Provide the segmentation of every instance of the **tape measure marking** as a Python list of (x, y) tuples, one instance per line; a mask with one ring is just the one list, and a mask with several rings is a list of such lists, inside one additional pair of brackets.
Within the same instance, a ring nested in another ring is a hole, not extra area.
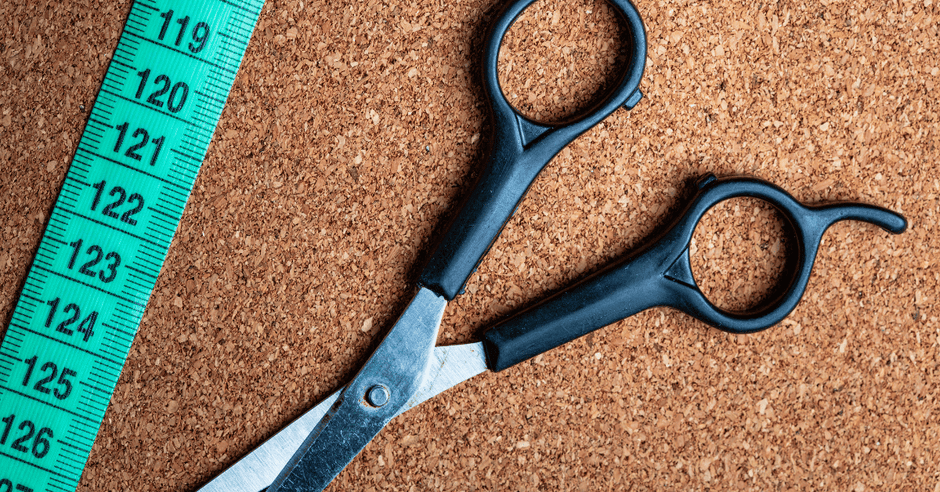
[(74, 491), (178, 224), (262, 6), (263, 0), (205, 0), (199, 3), (182, 0), (137, 0), (133, 5), (17, 303), (0, 350), (0, 492)]

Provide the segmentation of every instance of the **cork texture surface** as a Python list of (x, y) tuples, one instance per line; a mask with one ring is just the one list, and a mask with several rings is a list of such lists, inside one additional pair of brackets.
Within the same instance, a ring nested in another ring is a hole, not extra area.
[[(937, 238), (940, 86), (940, 5), (935, 0), (841, 1), (782, 0), (774, 2), (637, 0), (649, 45), (640, 103), (631, 111), (621, 109), (573, 142), (546, 167), (460, 297), (447, 307), (438, 344), (475, 342), (488, 325), (639, 247), (676, 214), (701, 174), (754, 176), (777, 183), (805, 203), (858, 200), (905, 214), (910, 228), (897, 236), (860, 222), (841, 222), (826, 233), (804, 300), (782, 324), (755, 335), (729, 335), (675, 311), (657, 307), (505, 371), (476, 377), (392, 421), (337, 478), (328, 490), (573, 490), (940, 490), (940, 399)], [(480, 79), (480, 53), (485, 29), (501, 3), (493, 0), (267, 1), (86, 467), (78, 491), (193, 491), (350, 378), (411, 297), (418, 268), (434, 234), (472, 183), (492, 130)], [(0, 5), (0, 320), (7, 323), (130, 8), (130, 2), (17, 0)], [(539, 0), (512, 26), (499, 59), (505, 95), (523, 113), (544, 120), (560, 120), (587, 106), (623, 61), (618, 19), (604, 1)], [(781, 219), (768, 207), (741, 198), (714, 208), (697, 230), (692, 248), (695, 276), (714, 301), (733, 309), (754, 305), (773, 285), (793, 245), (782, 238)]]

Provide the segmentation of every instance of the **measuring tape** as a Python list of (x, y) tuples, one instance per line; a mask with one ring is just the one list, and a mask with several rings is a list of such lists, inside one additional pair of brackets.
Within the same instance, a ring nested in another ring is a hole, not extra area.
[(264, 0), (135, 0), (18, 301), (0, 349), (0, 492), (75, 491), (80, 477), (148, 301), (262, 7)]

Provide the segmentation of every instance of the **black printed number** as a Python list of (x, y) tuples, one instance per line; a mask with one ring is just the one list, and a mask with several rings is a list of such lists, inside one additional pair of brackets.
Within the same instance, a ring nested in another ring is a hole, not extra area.
[(0, 479), (0, 492), (33, 492), (33, 489), (27, 486), (22, 484), (18, 484), (14, 485), (12, 481), (8, 479)]
[[(56, 331), (71, 336), (75, 332), (69, 327), (77, 322), (81, 317), (81, 311), (78, 305), (73, 303), (69, 303), (64, 307), (63, 312), (68, 317), (57, 325)], [(78, 332), (83, 334), (83, 341), (87, 342), (94, 334), (94, 328), (98, 315), (98, 311), (93, 311), (80, 322), (76, 329)], [(45, 322), (45, 327), (50, 327), (55, 319), (61, 299), (57, 298), (46, 302), (50, 306), (50, 311)]]
[[(84, 253), (91, 258), (79, 267), (79, 272), (91, 277), (98, 277), (103, 283), (108, 283), (114, 280), (117, 274), (117, 269), (121, 261), (119, 254), (115, 252), (110, 252), (105, 254), (101, 247), (95, 245), (90, 245)], [(68, 265), (69, 270), (75, 267), (79, 254), (82, 249), (83, 240), (79, 239), (69, 244), (74, 250)], [(102, 267), (97, 267), (103, 260), (108, 263)]]
[[(48, 394), (52, 393), (57, 399), (62, 400), (66, 399), (69, 395), (72, 389), (72, 383), (71, 378), (77, 375), (76, 371), (64, 367), (59, 374), (56, 364), (52, 362), (45, 362), (39, 369), (37, 376), (42, 376), (45, 372), (45, 377), (38, 380), (32, 388), (44, 394)], [(23, 386), (28, 388), (35, 368), (38, 362), (38, 356), (34, 356), (25, 361), (28, 367), (22, 383)], [(50, 388), (49, 384), (55, 382), (55, 388)], [(58, 374), (58, 381), (55, 380)]]
[[(166, 137), (162, 136), (151, 140), (148, 131), (142, 128), (137, 128), (131, 134), (131, 139), (137, 139), (135, 143), (127, 148), (122, 154), (137, 161), (142, 161), (142, 155), (138, 152), (150, 143), (154, 144), (154, 149), (149, 162), (151, 166), (155, 165)], [(129, 123), (127, 122), (115, 127), (119, 132), (117, 140), (113, 151), (120, 154), (123, 147), (124, 141), (129, 129)]]
[[(146, 102), (162, 109), (165, 102), (168, 110), (172, 113), (177, 113), (182, 109), (188, 95), (188, 86), (183, 82), (178, 82), (172, 85), (170, 78), (165, 75), (158, 75), (154, 80), (154, 84), (158, 87), (146, 98)], [(151, 72), (150, 68), (137, 73), (141, 80), (137, 91), (135, 95), (136, 99), (141, 99), (145, 93)], [(169, 94), (165, 101), (160, 99)]]
[[(193, 54), (198, 53), (204, 49), (207, 43), (210, 32), (210, 26), (205, 22), (198, 22), (191, 31), (192, 42), (188, 43), (188, 48)], [(179, 47), (183, 41), (191, 18), (187, 16), (182, 18), (177, 19), (176, 23), (180, 25), (175, 40), (174, 45)], [(170, 27), (174, 14), (174, 10), (169, 10), (160, 14), (160, 17), (164, 19), (158, 39), (162, 42)]]
[[(49, 439), (54, 437), (52, 430), (47, 427), (41, 427), (37, 433), (35, 424), (28, 420), (22, 420), (16, 428), (23, 433), (13, 440), (10, 446), (13, 450), (23, 453), (27, 453), (31, 452), (34, 457), (41, 459), (49, 452), (51, 445)], [(12, 414), (0, 420), (5, 424), (3, 432), (0, 436), (0, 445), (5, 445), (10, 435), (16, 420), (15, 414)]]
[[(116, 186), (110, 189), (109, 196), (116, 198), (113, 202), (105, 206), (102, 211), (102, 214), (108, 217), (118, 219), (122, 222), (132, 225), (136, 225), (138, 221), (132, 217), (144, 209), (144, 199), (139, 193), (133, 193), (128, 196), (125, 190), (122, 187)], [(96, 211), (106, 186), (106, 181), (104, 180), (92, 185), (97, 191), (91, 205), (91, 211)], [(134, 207), (126, 210), (119, 215), (114, 209), (124, 206), (125, 202), (129, 205), (134, 205)]]

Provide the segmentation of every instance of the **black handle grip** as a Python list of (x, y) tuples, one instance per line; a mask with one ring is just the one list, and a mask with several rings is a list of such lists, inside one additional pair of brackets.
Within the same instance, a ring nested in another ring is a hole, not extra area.
[[(499, 323), (484, 334), (483, 343), (490, 370), (499, 371), (614, 322), (655, 306), (669, 306), (683, 311), (722, 330), (735, 333), (749, 333), (768, 328), (785, 318), (797, 305), (805, 290), (822, 236), (833, 223), (843, 220), (858, 220), (873, 223), (892, 233), (900, 233), (907, 227), (903, 216), (879, 207), (860, 204), (832, 204), (815, 207), (805, 206), (781, 189), (767, 182), (750, 178), (717, 179), (710, 175), (700, 180), (698, 192), (676, 222), (662, 235), (635, 255), (622, 259), (569, 288)], [(764, 304), (746, 312), (728, 312), (713, 305), (698, 288), (692, 275), (688, 247), (697, 224), (709, 209), (720, 202), (735, 197), (753, 197), (769, 202), (780, 211), (790, 226), (796, 248), (795, 261), (780, 295)]]
[(638, 88), (645, 64), (646, 52), (645, 30), (636, 8), (627, 0), (609, 0), (614, 9), (619, 12), (628, 29), (628, 61), (617, 84), (603, 100), (571, 120), (554, 126), (545, 125), (527, 119), (513, 109), (502, 93), (497, 76), (497, 56), (504, 36), (514, 21), (535, 0), (517, 0), (507, 5), (491, 27), (484, 47), (483, 60), (484, 89), (490, 104), (493, 132), (483, 171), (470, 194), (465, 200), (426, 264), (418, 283), (451, 300), (458, 294), (515, 210), (537, 175), (556, 154), (578, 136), (601, 121), (622, 105), (631, 109), (641, 98)]

